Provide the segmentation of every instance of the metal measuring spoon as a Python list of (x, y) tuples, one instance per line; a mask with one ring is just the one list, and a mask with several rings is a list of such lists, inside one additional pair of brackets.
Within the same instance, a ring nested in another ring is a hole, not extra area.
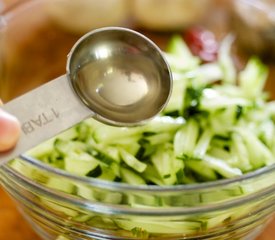
[(4, 162), (14, 158), (31, 148), (65, 130), (88, 117), (93, 117), (108, 124), (119, 126), (131, 126), (141, 124), (158, 114), (164, 107), (170, 95), (172, 82), (171, 73), (160, 49), (149, 39), (137, 32), (128, 29), (116, 27), (108, 27), (89, 32), (76, 42), (68, 56), (66, 69), (67, 74), (51, 81), (32, 91), (13, 100), (2, 106), (4, 110), (16, 116), (21, 123), (22, 133), (20, 139), (15, 148), (8, 152), (0, 155), (0, 163)]

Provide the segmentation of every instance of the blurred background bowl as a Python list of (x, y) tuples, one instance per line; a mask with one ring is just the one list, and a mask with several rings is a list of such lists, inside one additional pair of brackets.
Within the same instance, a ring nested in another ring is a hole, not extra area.
[(275, 60), (275, 2), (272, 0), (233, 0), (232, 3), (232, 27), (237, 37), (237, 42), (240, 48), (244, 50), (250, 54), (254, 54), (259, 55), (266, 60)]

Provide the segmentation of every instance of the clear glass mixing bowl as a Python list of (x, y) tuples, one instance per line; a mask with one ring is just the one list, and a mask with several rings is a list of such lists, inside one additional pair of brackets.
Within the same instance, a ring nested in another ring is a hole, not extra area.
[[(25, 159), (1, 167), (0, 179), (3, 186), (16, 202), (26, 218), (40, 236), (47, 240), (56, 239), (156, 239), (193, 239), (230, 240), (235, 239), (252, 240), (260, 233), (271, 219), (275, 209), (275, 165), (270, 166), (234, 179), (224, 180), (208, 183), (162, 187), (152, 186), (131, 186), (126, 184), (114, 183), (88, 178), (78, 177), (57, 169), (52, 168), (35, 159)], [(66, 56), (70, 49), (82, 33), (72, 30), (71, 25), (64, 27), (64, 21), (54, 15), (48, 5), (50, 1), (22, 1), (1, 13), (0, 44), (0, 51), (1, 63), (0, 68), (1, 98), (6, 101), (64, 73), (65, 69)], [(125, 25), (127, 13), (114, 20), (116, 25)], [(70, 18), (77, 17), (72, 13)]]

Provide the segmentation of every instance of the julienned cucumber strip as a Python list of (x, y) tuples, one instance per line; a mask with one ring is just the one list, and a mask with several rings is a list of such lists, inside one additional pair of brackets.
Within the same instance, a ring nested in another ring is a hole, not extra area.
[(247, 67), (240, 74), (239, 81), (240, 79), (240, 87), (244, 92), (248, 98), (252, 98), (256, 97), (261, 94), (262, 94), (265, 83), (266, 77), (267, 79), (268, 70), (267, 66), (261, 63), (259, 59), (255, 57), (252, 57), (247, 64)]
[[(275, 102), (267, 102), (267, 96), (263, 89), (268, 71), (265, 65), (258, 59), (254, 57), (248, 61), (247, 65), (239, 74), (230, 55), (231, 44), (233, 40), (231, 36), (226, 37), (221, 44), (218, 60), (210, 64), (202, 64), (197, 57), (193, 56), (181, 37), (175, 36), (168, 45), (168, 49), (165, 55), (172, 69), (174, 78), (174, 86), (170, 101), (161, 114), (145, 125), (131, 128), (121, 128), (105, 125), (90, 118), (63, 133), (31, 150), (27, 154), (55, 167), (63, 169), (73, 174), (110, 181), (122, 182), (134, 185), (171, 185), (197, 183), (235, 177), (268, 165), (274, 164), (275, 158)], [(259, 189), (264, 183), (252, 185), (234, 186), (230, 189), (223, 189), (216, 194), (208, 193), (163, 197), (153, 195), (112, 193), (100, 191), (89, 186), (59, 180), (42, 174), (19, 160), (14, 160), (10, 165), (23, 174), (44, 183), (49, 187), (93, 201), (98, 201), (115, 204), (126, 204), (132, 207), (192, 206), (196, 204), (204, 204), (214, 201), (222, 201), (228, 197), (245, 195)], [(133, 236), (141, 236), (145, 238), (152, 234), (194, 234), (199, 231), (217, 226), (236, 217), (239, 213), (226, 211), (218, 214), (197, 216), (197, 219), (185, 219), (178, 221), (157, 222), (142, 218), (108, 220), (112, 226), (133, 232)], [(47, 206), (60, 211), (75, 219), (93, 225), (97, 218), (91, 222), (91, 213), (79, 213), (50, 202)]]
[(183, 233), (187, 234), (191, 234), (201, 230), (202, 228), (202, 222), (196, 221), (172, 221), (162, 222), (154, 220), (150, 221), (143, 218), (138, 219), (136, 218), (134, 219), (126, 219), (128, 220), (122, 219), (117, 219), (116, 222), (119, 226), (126, 230), (133, 231), (133, 229), (137, 229), (145, 231), (153, 234), (155, 233), (159, 234), (163, 233), (168, 234), (166, 233), (175, 234), (179, 234)]
[[(227, 35), (221, 44), (220, 50), (218, 54), (219, 61), (218, 61), (223, 72), (223, 80), (225, 84), (235, 84), (236, 78), (236, 70), (234, 65), (233, 60), (230, 55), (231, 50), (231, 46), (234, 40), (234, 36), (232, 35)], [(248, 81), (252, 81), (251, 79)]]
[(120, 154), (122, 161), (128, 165), (128, 166), (132, 168), (136, 171), (140, 173), (145, 171), (144, 170), (146, 169), (147, 165), (144, 163), (140, 161), (134, 156), (123, 149), (121, 147), (120, 152)]

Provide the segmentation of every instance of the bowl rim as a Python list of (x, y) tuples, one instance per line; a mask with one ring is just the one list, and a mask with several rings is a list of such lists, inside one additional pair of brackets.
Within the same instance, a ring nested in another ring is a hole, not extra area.
[(41, 161), (29, 156), (23, 154), (19, 157), (24, 161), (30, 164), (43, 171), (48, 172), (54, 176), (60, 176), (67, 179), (79, 182), (79, 183), (88, 184), (95, 187), (100, 187), (101, 189), (116, 190), (132, 191), (147, 192), (171, 192), (192, 191), (196, 191), (208, 189), (208, 190), (219, 187), (223, 187), (247, 181), (247, 180), (263, 176), (263, 175), (275, 172), (275, 163), (271, 165), (263, 167), (245, 174), (235, 177), (226, 179), (222, 179), (208, 182), (196, 183), (185, 184), (171, 185), (165, 185), (161, 186), (157, 185), (133, 185), (126, 183), (115, 182), (83, 176), (79, 176), (68, 172), (64, 170), (53, 167)]
[[(3, 185), (13, 197), (14, 192), (24, 198), (22, 199), (30, 202), (30, 199), (25, 199), (21, 192), (16, 186), (21, 186), (27, 191), (33, 192), (41, 197), (54, 200), (66, 206), (75, 206), (85, 211), (91, 211), (97, 214), (134, 216), (147, 217), (159, 217), (163, 219), (183, 216), (188, 215), (207, 214), (211, 212), (222, 211), (228, 211), (228, 209), (237, 208), (242, 206), (247, 203), (255, 204), (260, 199), (270, 196), (275, 192), (275, 183), (260, 190), (239, 196), (220, 201), (208, 202), (192, 206), (174, 206), (152, 207), (141, 206), (135, 207), (113, 203), (109, 203), (98, 201), (93, 201), (60, 191), (56, 189), (50, 188), (21, 174), (5, 163), (0, 168), (2, 170), (4, 181)], [(20, 156), (23, 160), (40, 169), (65, 178), (75, 181), (80, 181), (85, 184), (89, 184), (94, 187), (98, 187), (116, 192), (120, 191), (127, 194), (127, 192), (153, 194), (182, 193), (186, 191), (193, 191), (198, 194), (200, 190), (209, 190), (210, 188), (225, 187), (229, 185), (264, 175), (275, 172), (275, 164), (248, 174), (232, 179), (228, 179), (207, 183), (170, 186), (153, 186), (143, 185), (135, 186), (124, 183), (117, 183), (104, 180), (94, 179), (73, 175), (63, 170), (54, 168), (36, 159), (26, 156)], [(264, 208), (269, 208), (274, 205), (267, 204)], [(7, 175), (11, 180), (7, 180)], [(17, 184), (13, 185), (13, 180)]]

